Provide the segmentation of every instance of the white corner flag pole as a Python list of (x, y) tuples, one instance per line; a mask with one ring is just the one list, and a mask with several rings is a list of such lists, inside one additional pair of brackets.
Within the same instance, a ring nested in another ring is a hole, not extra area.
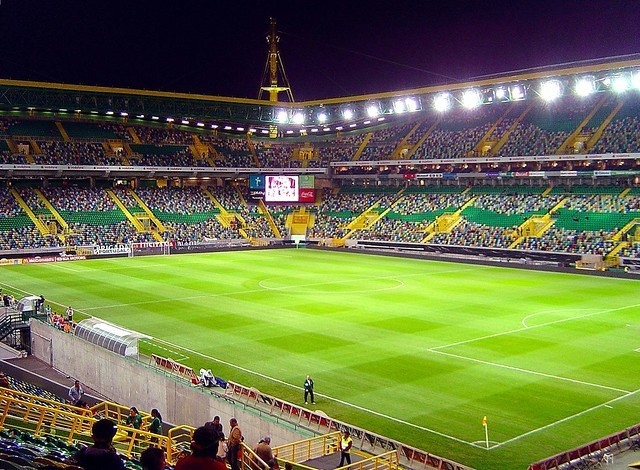
[(488, 429), (488, 425), (486, 416), (484, 416), (482, 422), (483, 425), (485, 430), (485, 434), (486, 448), (489, 449), (489, 442)]

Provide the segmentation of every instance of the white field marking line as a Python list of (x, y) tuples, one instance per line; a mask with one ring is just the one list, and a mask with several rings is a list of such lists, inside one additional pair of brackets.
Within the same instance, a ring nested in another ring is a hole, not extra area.
[(635, 352), (640, 352), (640, 348), (638, 348), (633, 351)]
[(84, 272), (84, 270), (71, 268), (67, 266), (63, 266), (63, 263), (46, 263), (45, 265), (49, 267), (52, 267), (64, 270), (78, 273), (79, 272)]
[(178, 361), (185, 360), (190, 358), (190, 356), (185, 355), (178, 351), (173, 350), (153, 343), (149, 341), (148, 341), (143, 340), (139, 341), (150, 345), (154, 348), (157, 348), (165, 351), (169, 353), (172, 353), (177, 355), (176, 357), (171, 359)]
[[(307, 287), (312, 287), (317, 285), (334, 284), (343, 284), (355, 281), (360, 283), (364, 279), (360, 279), (333, 281), (323, 283), (292, 286), (270, 287), (263, 285), (264, 282), (267, 282), (271, 279), (266, 279), (259, 282), (258, 285), (265, 290), (280, 291), (285, 291), (291, 289), (295, 289)], [(356, 290), (352, 289), (344, 292), (346, 294), (352, 294), (372, 292), (378, 292), (398, 289), (405, 286), (403, 281), (393, 278), (382, 277), (378, 278), (368, 278), (365, 280), (381, 280), (383, 279), (392, 281), (398, 284), (388, 287), (383, 287), (374, 289)], [(314, 293), (332, 293), (332, 291), (317, 291)]]
[(493, 334), (447, 344), (445, 345), (437, 346), (427, 349), (430, 351), (434, 351), (460, 345), (491, 338), (517, 333), (529, 330), (566, 322), (585, 318), (593, 316), (627, 309), (640, 307), (640, 304), (634, 304), (610, 309), (602, 310), (591, 313), (544, 323), (526, 328), (519, 328)]
[(579, 417), (599, 408), (604, 407), (611, 408), (610, 404), (627, 398), (640, 392), (640, 388), (621, 396), (574, 414), (566, 417), (554, 422), (527, 432), (502, 442), (491, 447), (491, 449), (497, 448), (516, 441), (533, 434), (573, 419)]
[[(411, 427), (443, 437), (457, 442), (475, 447), (479, 447), (472, 443), (453, 436), (448, 435), (444, 433), (418, 425), (366, 408), (324, 394), (316, 393), (319, 396), (347, 406)], [(160, 339), (154, 338), (154, 341), (168, 345), (171, 347), (181, 349), (193, 355), (201, 357), (227, 366), (289, 387), (298, 390), (302, 389), (300, 387), (262, 373), (236, 365), (214, 357), (209, 356), (200, 352), (179, 346)]]
[(626, 394), (631, 393), (630, 391), (607, 386), (569, 378), (521, 368), (468, 357), (436, 350), (427, 350), (430, 352), (468, 361), (482, 364), (524, 373), (543, 377), (593, 387)]
[(546, 310), (527, 315), (521, 322), (524, 328), (528, 328), (530, 327), (526, 324), (527, 320), (535, 316), (552, 313), (559, 312), (576, 312), (582, 310), (582, 311), (586, 311), (593, 310), (593, 309), (582, 308), (572, 309), (568, 308), (566, 309), (560, 309)]
[[(208, 298), (212, 298), (242, 294), (246, 294), (263, 292), (265, 288), (245, 290), (224, 292), (213, 294), (203, 294), (195, 296), (191, 296), (165, 299), (160, 299), (145, 301), (126, 303), (84, 308), (84, 311), (126, 307), (132, 306), (181, 301)], [(443, 271), (432, 273), (419, 273), (400, 275), (373, 277), (363, 278), (360, 280), (383, 279), (394, 279), (398, 277), (404, 278), (425, 275), (434, 275), (446, 273), (452, 273), (470, 271), (470, 269)], [(287, 289), (296, 289), (302, 287), (307, 287), (317, 285), (334, 284), (342, 281), (328, 281), (330, 282), (317, 283), (302, 285), (296, 285), (286, 286)]]
[[(15, 291), (21, 292), (28, 295), (37, 295), (23, 289), (18, 288), (9, 284), (0, 281), (0, 285), (4, 286)], [(61, 307), (66, 307), (66, 305), (50, 300), (46, 300), (44, 301), (48, 304), (52, 304), (57, 305)], [(77, 310), (79, 309), (74, 309)]]

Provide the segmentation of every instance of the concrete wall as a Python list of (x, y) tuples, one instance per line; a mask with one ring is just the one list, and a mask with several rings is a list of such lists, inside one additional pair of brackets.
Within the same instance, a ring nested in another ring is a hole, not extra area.
[(135, 406), (148, 413), (153, 407), (159, 410), (165, 422), (190, 425), (197, 428), (219, 414), (226, 435), (229, 430), (229, 418), (236, 417), (245, 437), (245, 442), (252, 446), (266, 435), (271, 436), (273, 447), (312, 436), (308, 431), (263, 415), (257, 410), (237, 402), (231, 402), (217, 397), (200, 387), (194, 387), (158, 372), (136, 361), (125, 358), (70, 334), (65, 333), (39, 321), (31, 321), (32, 354), (61, 372), (77, 379), (117, 403), (127, 406)]

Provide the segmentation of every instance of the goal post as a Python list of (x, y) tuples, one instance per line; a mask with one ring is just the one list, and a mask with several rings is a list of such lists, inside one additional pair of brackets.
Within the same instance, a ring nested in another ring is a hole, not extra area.
[(130, 257), (152, 255), (171, 255), (171, 242), (134, 242), (130, 244), (129, 258)]

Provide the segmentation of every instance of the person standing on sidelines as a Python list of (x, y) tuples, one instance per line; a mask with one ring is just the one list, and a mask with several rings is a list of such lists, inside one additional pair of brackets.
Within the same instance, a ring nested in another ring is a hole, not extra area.
[(70, 388), (68, 392), (69, 402), (75, 406), (82, 407), (84, 404), (83, 398), (84, 394), (84, 390), (80, 384), (79, 380), (75, 380), (74, 385)]
[(351, 464), (350, 450), (352, 446), (352, 441), (349, 431), (344, 431), (341, 438), (340, 443), (340, 449), (341, 455), (340, 462), (338, 467), (343, 467), (345, 460), (348, 465), (352, 465)]
[(304, 400), (305, 404), (308, 404), (308, 396), (310, 396), (312, 404), (316, 404), (315, 402), (314, 393), (313, 388), (314, 390), (314, 383), (310, 376), (311, 375), (307, 375), (303, 386), (304, 390)]
[(241, 444), (244, 439), (241, 431), (235, 418), (230, 418), (230, 426), (231, 430), (228, 437), (228, 443), (227, 460), (231, 469), (232, 470), (240, 470), (239, 459), (239, 452), (241, 448)]

